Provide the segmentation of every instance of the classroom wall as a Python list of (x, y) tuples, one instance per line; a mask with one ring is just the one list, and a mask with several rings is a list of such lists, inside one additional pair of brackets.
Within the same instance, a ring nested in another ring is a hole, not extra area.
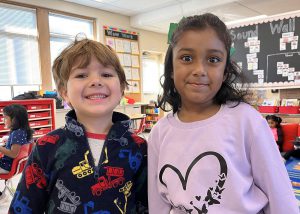
[(32, 5), (70, 13), (97, 18), (96, 22), (97, 40), (104, 43), (104, 38), (103, 25), (106, 25), (114, 27), (121, 28), (132, 31), (138, 32), (140, 36), (139, 40), (140, 42), (140, 49), (141, 51), (145, 50), (158, 52), (165, 53), (167, 49), (167, 35), (138, 29), (130, 27), (130, 18), (122, 15), (116, 14), (98, 9), (88, 7), (81, 5), (58, 0), (12, 0), (12, 2), (17, 2)]

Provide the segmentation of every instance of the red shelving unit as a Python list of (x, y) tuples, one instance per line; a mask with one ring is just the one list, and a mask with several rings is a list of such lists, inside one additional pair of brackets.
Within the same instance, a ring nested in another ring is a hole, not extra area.
[(19, 104), (24, 106), (27, 110), (29, 118), (29, 123), (31, 128), (34, 129), (34, 138), (37, 138), (46, 134), (51, 131), (55, 129), (55, 100), (53, 99), (34, 99), (32, 100), (18, 100), (4, 101), (0, 101), (0, 137), (4, 137), (3, 136), (8, 134), (9, 130), (8, 130), (4, 128), (3, 113), (3, 108), (8, 105), (13, 104)]

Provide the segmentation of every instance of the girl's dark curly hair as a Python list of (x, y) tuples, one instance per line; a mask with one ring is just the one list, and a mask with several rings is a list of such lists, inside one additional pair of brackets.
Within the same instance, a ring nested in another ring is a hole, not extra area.
[(3, 114), (11, 118), (12, 123), (10, 129), (10, 131), (13, 131), (19, 129), (23, 129), (26, 131), (27, 135), (27, 140), (29, 141), (32, 139), (33, 131), (29, 126), (28, 115), (26, 108), (24, 106), (17, 104), (10, 104), (12, 105), (5, 106), (3, 109)]
[(282, 118), (274, 115), (267, 115), (266, 118), (267, 121), (270, 120), (274, 121), (276, 124), (276, 128), (278, 128), (282, 126), (280, 125), (282, 121)]
[(224, 44), (227, 54), (226, 66), (224, 71), (225, 79), (222, 84), (221, 87), (217, 93), (214, 98), (214, 103), (222, 105), (228, 101), (235, 101), (237, 106), (241, 102), (246, 102), (246, 96), (248, 93), (246, 89), (241, 89), (246, 81), (245, 77), (243, 76), (239, 67), (235, 62), (230, 59), (230, 51), (232, 42), (230, 34), (226, 26), (218, 17), (214, 15), (209, 13), (204, 13), (206, 14), (192, 16), (184, 18), (179, 22), (178, 26), (174, 32), (171, 38), (170, 44), (167, 51), (165, 59), (165, 64), (164, 73), (162, 77), (160, 82), (163, 89), (163, 94), (158, 97), (158, 107), (165, 111), (170, 111), (167, 104), (171, 105), (171, 109), (173, 110), (173, 114), (177, 112), (181, 106), (181, 99), (178, 93), (175, 88), (174, 81), (172, 78), (173, 70), (173, 49), (184, 33), (189, 30), (204, 30), (208, 28), (212, 28), (217, 34), (219, 38)]

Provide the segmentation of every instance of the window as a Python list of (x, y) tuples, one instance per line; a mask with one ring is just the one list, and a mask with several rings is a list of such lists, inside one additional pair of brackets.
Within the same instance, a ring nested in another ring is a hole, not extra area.
[[(50, 13), (49, 16), (50, 39), (51, 65), (54, 60), (60, 53), (60, 52), (72, 42), (78, 34), (82, 34), (82, 36), (93, 40), (93, 20), (82, 19), (58, 14)], [(55, 84), (52, 78), (52, 84), (54, 90), (55, 88)]]
[(4, 93), (1, 97), (6, 97), (10, 99), (14, 92), (13, 85), (22, 85), (29, 86), (41, 84), (39, 56), (36, 17), (36, 10), (0, 3), (0, 86)]
[(143, 93), (158, 94), (161, 92), (160, 79), (160, 78), (163, 73), (163, 66), (160, 62), (161, 55), (159, 54), (152, 53), (144, 51), (143, 54), (142, 67), (143, 65)]

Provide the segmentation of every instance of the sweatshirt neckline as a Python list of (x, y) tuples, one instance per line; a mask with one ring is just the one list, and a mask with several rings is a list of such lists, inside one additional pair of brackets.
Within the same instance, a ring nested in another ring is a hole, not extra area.
[[(222, 104), (220, 108), (217, 113), (210, 117), (204, 120), (192, 122), (181, 122), (177, 115), (174, 115), (173, 113), (168, 114), (167, 118), (170, 124), (178, 128), (186, 128), (184, 129), (198, 128), (202, 126), (205, 126), (209, 124), (214, 122), (219, 119), (226, 109), (226, 105)], [(177, 116), (177, 119), (176, 117)]]

